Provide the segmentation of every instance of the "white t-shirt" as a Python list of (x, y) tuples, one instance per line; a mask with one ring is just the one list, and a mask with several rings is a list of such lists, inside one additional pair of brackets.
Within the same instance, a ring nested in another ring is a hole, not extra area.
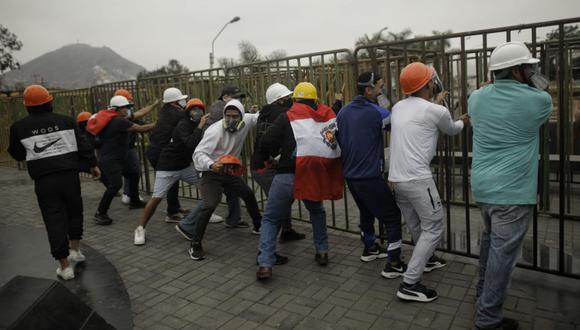
[(448, 135), (456, 135), (464, 128), (463, 121), (459, 120), (454, 123), (447, 108), (430, 102), (424, 99), (412, 96), (395, 104), (392, 110), (391, 119), (390, 159), (389, 176), (389, 182), (404, 182), (423, 179), (432, 177), (430, 163), (436, 152), (439, 130)]

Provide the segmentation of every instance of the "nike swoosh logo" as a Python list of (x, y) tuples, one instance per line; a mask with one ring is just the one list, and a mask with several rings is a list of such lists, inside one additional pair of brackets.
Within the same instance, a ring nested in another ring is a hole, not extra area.
[(48, 143), (41, 147), (38, 146), (35, 141), (33, 151), (36, 153), (40, 153), (44, 151), (48, 148), (53, 145), (61, 139), (62, 138), (59, 138), (55, 140)]

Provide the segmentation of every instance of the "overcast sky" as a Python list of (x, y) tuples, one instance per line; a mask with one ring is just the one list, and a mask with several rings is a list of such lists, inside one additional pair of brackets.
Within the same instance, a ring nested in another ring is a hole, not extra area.
[(167, 0), (161, 1), (135, 0), (2, 0), (0, 7), (0, 23), (17, 35), (24, 45), (22, 50), (13, 54), (22, 63), (68, 44), (79, 42), (97, 46), (108, 46), (125, 58), (151, 69), (164, 65), (173, 57), (193, 70), (208, 68), (211, 41), (224, 24), (235, 16), (240, 16), (241, 20), (227, 27), (215, 44), (216, 57), (238, 57), (237, 43), (241, 40), (250, 40), (265, 56), (276, 49), (284, 49), (290, 55), (340, 48), (352, 48), (357, 37), (385, 28), (396, 33), (408, 27), (416, 34), (428, 35), (433, 30), (451, 30), (457, 32), (580, 16), (580, 0), (438, 0), (393, 1), (389, 0), (335, 0), (331, 1), (297, 0), (287, 1), (265, 0)]

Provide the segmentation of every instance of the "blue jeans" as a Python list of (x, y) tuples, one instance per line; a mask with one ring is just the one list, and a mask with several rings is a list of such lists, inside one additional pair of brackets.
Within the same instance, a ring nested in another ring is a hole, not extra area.
[[(266, 208), (262, 219), (262, 223), (260, 239), (258, 262), (261, 267), (271, 267), (275, 262), (276, 241), (279, 226), (287, 217), (288, 212), (294, 200), (293, 194), (294, 190), (294, 174), (277, 174), (274, 178), (269, 193)], [(309, 212), (313, 230), (313, 237), (316, 253), (324, 253), (328, 252), (328, 240), (326, 222), (326, 215), (322, 201), (310, 201), (304, 200), (303, 203)]]
[(481, 241), (479, 280), (476, 293), (477, 297), (475, 323), (476, 327), (488, 327), (496, 325), (503, 320), (502, 307), (506, 297), (506, 293), (511, 281), (511, 276), (519, 254), (525, 234), (533, 217), (533, 212), (535, 205), (493, 205), (480, 203), (479, 206), (481, 210), (483, 223), (483, 229)]

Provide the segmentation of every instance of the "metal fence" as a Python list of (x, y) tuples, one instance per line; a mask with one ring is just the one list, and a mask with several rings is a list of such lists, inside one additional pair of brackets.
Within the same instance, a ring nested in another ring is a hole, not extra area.
[[(580, 18), (561, 20), (459, 33), (361, 46), (353, 51), (342, 49), (295, 56), (226, 68), (219, 68), (105, 84), (85, 89), (54, 92), (55, 111), (73, 116), (82, 111), (94, 112), (104, 108), (116, 89), (124, 88), (132, 92), (138, 105), (144, 106), (161, 97), (163, 90), (175, 86), (191, 97), (198, 97), (210, 104), (219, 97), (221, 89), (226, 85), (236, 85), (247, 94), (246, 104), (265, 104), (265, 89), (272, 83), (281, 82), (291, 87), (302, 81), (310, 81), (318, 88), (321, 101), (328, 104), (333, 102), (336, 93), (342, 93), (346, 102), (355, 95), (355, 79), (359, 72), (372, 69), (381, 73), (385, 81), (385, 91), (392, 103), (403, 98), (398, 78), (403, 67), (410, 62), (421, 61), (436, 68), (450, 94), (450, 109), (454, 117), (467, 112), (468, 95), (484, 81), (489, 79), (488, 62), (492, 49), (501, 42), (515, 40), (526, 42), (536, 57), (540, 58), (543, 71), (551, 80), (550, 93), (553, 97), (555, 110), (551, 119), (541, 130), (541, 141), (538, 208), (530, 231), (525, 240), (519, 266), (580, 279), (580, 182), (578, 178), (580, 166), (580, 120), (575, 131), (574, 109), (580, 113), (580, 39), (565, 36), (565, 26), (580, 24)], [(439, 249), (449, 252), (477, 258), (481, 225), (478, 211), (471, 197), (469, 188), (471, 149), (471, 131), (468, 127), (457, 137), (440, 136), (436, 158), (432, 162), (433, 172), (446, 208), (447, 233)], [(0, 98), (0, 164), (20, 167), (6, 155), (9, 125), (26, 114), (21, 97)], [(358, 233), (358, 210), (345, 187), (345, 198), (339, 201), (325, 202), (329, 216), (329, 227)], [(153, 173), (146, 161), (142, 161), (141, 189), (151, 192)], [(265, 195), (247, 172), (246, 178), (264, 208)], [(253, 147), (253, 134), (247, 139), (243, 152), (243, 160), (248, 166)], [(195, 189), (182, 183), (181, 197), (199, 198)], [(300, 203), (295, 203), (293, 217), (300, 220), (308, 220)], [(138, 145), (142, 158), (147, 144), (147, 135), (142, 135)], [(558, 32), (553, 40), (542, 40), (541, 36), (554, 30)], [(146, 120), (154, 121), (158, 115), (155, 110)], [(410, 241), (410, 235), (405, 232), (405, 238)]]

